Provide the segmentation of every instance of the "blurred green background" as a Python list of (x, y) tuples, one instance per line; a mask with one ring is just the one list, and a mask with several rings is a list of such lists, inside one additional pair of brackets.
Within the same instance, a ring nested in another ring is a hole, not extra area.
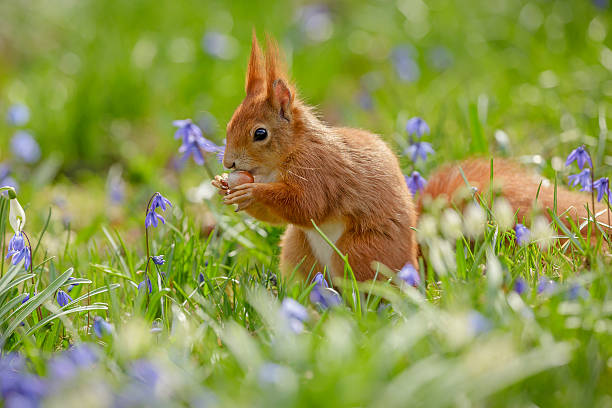
[[(269, 32), (281, 43), (302, 97), (318, 107), (330, 123), (366, 128), (381, 134), (400, 152), (405, 144), (404, 121), (413, 115), (425, 118), (432, 128), (431, 141), (438, 152), (430, 166), (479, 153), (506, 154), (539, 164), (545, 169), (561, 169), (560, 160), (579, 142), (592, 148), (599, 164), (612, 164), (604, 145), (608, 135), (604, 120), (612, 111), (612, 55), (609, 32), (610, 14), (607, 1), (438, 1), (421, 0), (300, 2), (140, 1), (0, 1), (0, 114), (6, 117), (14, 104), (24, 104), (30, 111), (30, 120), (20, 127), (4, 121), (0, 125), (0, 161), (9, 167), (11, 177), (36, 189), (55, 182), (104, 185), (109, 167), (118, 163), (129, 184), (156, 183), (172, 171), (178, 142), (173, 139), (172, 119), (194, 118), (214, 142), (222, 144), (225, 125), (243, 96), (244, 75), (253, 26), (261, 39)], [(27, 130), (41, 147), (41, 158), (25, 165), (9, 142), (18, 129)], [(193, 186), (204, 172), (190, 164), (185, 179)], [(213, 157), (209, 158), (215, 171), (221, 170)]]

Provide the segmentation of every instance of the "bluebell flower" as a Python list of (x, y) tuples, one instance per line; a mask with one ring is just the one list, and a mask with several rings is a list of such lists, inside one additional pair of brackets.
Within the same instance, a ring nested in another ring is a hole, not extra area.
[(538, 282), (537, 289), (537, 294), (548, 293), (553, 292), (556, 287), (556, 282), (553, 281), (543, 276), (541, 276)]
[(415, 162), (417, 161), (419, 157), (426, 161), (428, 155), (435, 152), (430, 143), (426, 142), (419, 141), (412, 144), (404, 150), (404, 154), (410, 155), (412, 161)]
[(199, 273), (198, 277), (198, 281), (200, 284), (204, 282), (205, 281), (205, 277), (203, 273)]
[(25, 371), (25, 360), (22, 355), (12, 352), (0, 357), (0, 400), (5, 408), (39, 407), (42, 399), (48, 392), (48, 387), (46, 382), (37, 376), (30, 374)]
[(517, 244), (522, 246), (528, 244), (530, 240), (530, 236), (531, 234), (529, 229), (522, 224), (517, 224), (514, 228), (516, 236), (516, 240)]
[(167, 206), (173, 207), (170, 201), (164, 197), (158, 192), (156, 192), (150, 201), (149, 207), (145, 218), (145, 227), (147, 228), (151, 226), (156, 227), (159, 225), (158, 220), (165, 224), (165, 219), (159, 214), (155, 211), (158, 207), (163, 211), (167, 210)]
[(25, 240), (22, 233), (18, 232), (13, 236), (9, 242), (8, 248), (8, 252), (6, 258), (12, 257), (11, 264), (16, 265), (23, 260), (25, 269), (29, 269), (31, 262), (31, 258), (30, 247), (25, 244)]
[(567, 294), (568, 298), (571, 300), (575, 300), (579, 298), (585, 299), (589, 297), (589, 292), (581, 285), (577, 283), (574, 283), (570, 288)]
[[(8, 186), (12, 187), (16, 190), (18, 190), (18, 184), (13, 177), (9, 176), (11, 171), (9, 166), (3, 163), (0, 163), (0, 186)], [(9, 194), (5, 191), (1, 193), (6, 196)]]
[(514, 283), (514, 291), (520, 295), (522, 295), (527, 289), (527, 284), (525, 280), (521, 277), (517, 277)]
[(404, 175), (407, 186), (413, 195), (422, 190), (423, 190), (427, 182), (425, 178), (422, 177), (418, 171), (414, 171), (410, 176)]
[(419, 274), (412, 264), (408, 263), (401, 268), (401, 270), (397, 273), (398, 278), (407, 283), (408, 285), (416, 287), (420, 285), (421, 279)]
[(592, 161), (589, 153), (585, 150), (584, 145), (582, 145), (573, 150), (568, 156), (565, 164), (568, 166), (575, 161), (577, 162), (579, 168), (582, 170), (584, 166), (587, 161), (592, 168), (593, 166)]
[(111, 335), (113, 332), (113, 326), (100, 316), (96, 316), (94, 320), (93, 327), (94, 333), (98, 338), (102, 338)]
[(65, 306), (73, 300), (67, 293), (60, 289), (57, 293), (56, 297), (57, 301), (61, 308)]
[(139, 283), (138, 287), (138, 291), (140, 292), (145, 290), (145, 286), (148, 290), (149, 294), (152, 293), (152, 283), (148, 276), (145, 276), (145, 279)]
[(285, 298), (281, 305), (281, 313), (287, 320), (290, 329), (295, 333), (301, 333), (303, 329), (303, 324), (308, 318), (308, 313), (305, 307), (298, 302), (291, 298)]
[[(67, 291), (69, 294), (74, 287), (79, 285), (79, 283), (73, 283), (71, 284), (70, 284), (67, 290)], [(68, 282), (69, 282), (76, 279), (77, 278), (71, 277), (68, 278)]]
[(49, 360), (47, 366), (48, 375), (53, 381), (60, 382), (68, 381), (76, 376), (80, 372), (91, 368), (99, 359), (97, 351), (86, 343), (82, 343), (74, 346)]
[[(28, 293), (26, 293), (26, 295), (24, 299), (23, 299), (21, 303), (23, 304), (27, 302), (30, 298), (30, 294)], [(34, 295), (35, 297), (35, 292)]]
[(234, 58), (237, 51), (237, 42), (233, 37), (214, 31), (207, 31), (202, 40), (202, 49), (210, 55), (216, 58), (227, 60)]
[(407, 121), (406, 128), (408, 135), (414, 135), (419, 138), (424, 134), (430, 134), (430, 129), (428, 125), (422, 118), (418, 117), (413, 117)]
[(30, 113), (29, 109), (26, 105), (22, 104), (16, 104), (11, 106), (10, 106), (7, 112), (7, 122), (12, 125), (17, 126), (23, 126), (29, 121), (30, 117)]
[(573, 175), (568, 176), (570, 186), (574, 187), (578, 185), (582, 187), (580, 191), (585, 191), (589, 192), (592, 191), (591, 168), (584, 168), (580, 173)]
[(468, 316), (468, 320), (470, 327), (475, 334), (481, 334), (489, 331), (493, 327), (490, 321), (480, 313), (476, 311), (471, 311)]
[(18, 157), (27, 163), (33, 163), (37, 161), (40, 157), (41, 153), (40, 148), (38, 144), (31, 134), (25, 131), (20, 130), (15, 133), (11, 141), (11, 149), (14, 155)]
[(158, 255), (156, 256), (152, 256), (151, 258), (154, 264), (158, 265), (162, 265), (165, 263), (164, 256), (165, 255)]
[(341, 301), (340, 295), (334, 290), (330, 288), (322, 273), (317, 273), (313, 280), (314, 285), (310, 293), (309, 297), (312, 303), (318, 305), (324, 309), (339, 305)]
[(610, 197), (610, 192), (609, 181), (608, 177), (602, 177), (594, 182), (593, 185), (593, 189), (594, 187), (597, 191), (597, 201), (599, 202), (603, 199), (604, 194)]
[(298, 9), (296, 13), (296, 19), (305, 38), (312, 42), (321, 42), (329, 39), (333, 33), (333, 25), (332, 18), (329, 7), (325, 4), (315, 3), (303, 6)]
[(420, 76), (420, 70), (413, 57), (415, 48), (405, 45), (403, 46), (399, 46), (393, 49), (391, 57), (394, 67), (398, 76), (402, 81), (411, 82), (418, 80)]
[(179, 120), (173, 122), (173, 125), (179, 128), (175, 133), (175, 139), (182, 139), (182, 144), (179, 149), (179, 153), (183, 154), (179, 162), (182, 166), (189, 157), (192, 156), (197, 165), (203, 165), (204, 161), (203, 152), (218, 152), (219, 146), (204, 137), (200, 128), (189, 119)]
[(218, 162), (222, 164), (223, 162), (223, 158), (225, 153), (226, 147), (226, 145), (225, 142), (223, 146), (218, 146), (218, 148), (216, 152), (216, 157)]
[(152, 388), (154, 388), (160, 376), (159, 371), (155, 365), (151, 361), (144, 359), (140, 359), (131, 363), (129, 369), (129, 374), (133, 379), (146, 386)]

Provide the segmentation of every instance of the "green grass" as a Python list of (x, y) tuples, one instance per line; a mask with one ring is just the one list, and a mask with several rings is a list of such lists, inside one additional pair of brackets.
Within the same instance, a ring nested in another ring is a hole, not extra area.
[[(426, 176), (437, 165), (472, 156), (509, 156), (525, 162), (562, 186), (571, 169), (563, 166), (565, 155), (584, 142), (593, 155), (597, 177), (608, 175), (612, 160), (607, 121), (612, 111), (610, 12), (588, 2), (510, 1), (347, 2), (329, 3), (334, 32), (326, 41), (309, 43), (297, 17), (301, 6), (290, 3), (195, 2), (87, 1), (57, 4), (41, 1), (0, 4), (0, 116), (13, 103), (26, 103), (32, 112), (27, 128), (42, 146), (40, 162), (26, 165), (12, 154), (9, 141), (16, 128), (0, 123), (0, 162), (9, 164), (28, 218), (26, 228), (34, 250), (33, 274), (4, 260), (0, 269), (0, 342), (3, 356), (15, 351), (27, 358), (27, 371), (49, 381), (48, 406), (107, 406), (132, 398), (131, 406), (525, 406), (610, 406), (612, 399), (612, 281), (606, 240), (589, 241), (556, 220), (551, 225), (559, 241), (545, 250), (536, 243), (517, 247), (513, 232), (499, 227), (489, 199), (483, 199), (487, 227), (475, 240), (446, 238), (440, 233), (442, 208), (433, 202), (426, 211), (437, 233), (422, 234), (421, 285), (408, 288), (381, 264), (378, 282), (355, 283), (347, 265), (345, 278), (333, 282), (344, 302), (338, 307), (325, 311), (309, 302), (310, 279), (282, 276), (277, 268), (281, 230), (225, 208), (217, 196), (201, 198), (193, 188), (209, 181), (208, 170), (189, 163), (180, 173), (173, 165), (178, 145), (173, 136), (172, 119), (212, 115), (217, 120), (206, 136), (221, 144), (224, 127), (243, 95), (243, 79), (252, 27), (274, 34), (288, 52), (292, 75), (304, 96), (332, 123), (365, 128), (380, 133), (399, 155), (408, 142), (403, 128), (408, 117), (422, 116), (432, 128), (433, 159), (415, 165), (402, 155), (401, 165), (406, 174), (416, 168)], [(138, 290), (146, 263), (144, 220), (147, 199), (157, 190), (174, 202), (163, 227), (149, 229), (151, 254), (165, 254), (164, 266), (149, 265), (153, 293)], [(70, 346), (84, 342), (94, 346), (98, 361), (64, 382), (54, 372), (54, 363)], [(203, 33), (216, 30), (234, 36), (237, 46), (233, 59), (217, 59), (201, 50)], [(393, 68), (392, 49), (409, 44), (421, 76), (414, 82), (401, 82)], [(292, 332), (279, 309), (284, 298), (293, 298), (307, 307), (309, 317), (301, 333)], [(105, 184), (110, 166), (126, 180), (124, 201), (111, 204)], [(7, 199), (0, 198), (0, 224), (3, 259), (10, 236)], [(114, 333), (98, 339), (91, 330), (96, 316), (111, 323)], [(143, 362), (151, 362), (158, 376), (153, 388), (143, 383)], [(55, 292), (77, 282), (69, 294), (75, 301), (60, 309)], [(441, 46), (451, 58), (446, 67), (431, 62)], [(364, 89), (372, 99), (373, 109), (361, 108), (357, 97)], [(536, 293), (542, 276), (557, 283), (550, 291)], [(528, 288), (522, 296), (512, 290), (518, 278), (525, 279)], [(206, 165), (213, 174), (222, 170), (212, 155)], [(509, 144), (495, 136), (497, 129), (507, 132)], [(22, 305), (24, 293), (38, 294)]]

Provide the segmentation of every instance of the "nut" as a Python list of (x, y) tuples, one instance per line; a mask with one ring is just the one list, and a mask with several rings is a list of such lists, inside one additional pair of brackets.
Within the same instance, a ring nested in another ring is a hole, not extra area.
[(247, 183), (252, 183), (254, 180), (253, 176), (247, 171), (235, 171), (230, 173), (227, 180), (227, 183), (230, 189), (232, 189), (240, 185)]

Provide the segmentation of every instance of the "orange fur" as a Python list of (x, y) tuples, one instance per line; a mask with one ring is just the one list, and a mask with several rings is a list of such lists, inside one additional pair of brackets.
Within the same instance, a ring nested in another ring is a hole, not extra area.
[[(415, 230), (417, 212), (395, 155), (378, 136), (363, 130), (332, 127), (320, 120), (309, 106), (300, 100), (283, 67), (277, 45), (268, 38), (264, 67), (259, 46), (253, 34), (253, 46), (247, 70), (246, 96), (235, 112), (227, 127), (227, 145), (223, 161), (225, 168), (250, 171), (255, 181), (235, 187), (225, 198), (226, 205), (234, 204), (256, 218), (273, 223), (289, 224), (281, 243), (281, 268), (285, 274), (301, 263), (300, 270), (306, 275), (314, 265), (317, 272), (326, 266), (333, 275), (342, 276), (343, 261), (324, 244), (313, 229), (312, 222), (338, 236), (333, 238), (340, 251), (346, 254), (358, 280), (372, 279), (374, 274), (370, 266), (373, 261), (379, 261), (393, 269), (399, 269), (407, 263), (417, 266), (417, 246)], [(502, 190), (519, 213), (519, 218), (528, 213), (539, 182), (525, 182), (529, 175), (509, 161), (495, 161), (495, 175), (503, 184)], [(464, 182), (456, 168), (448, 167), (430, 178), (425, 194), (451, 196)], [(475, 160), (461, 164), (468, 180), (482, 191), (488, 187), (488, 162)], [(583, 196), (560, 189), (559, 208), (576, 207), (576, 216), (581, 214)], [(540, 194), (542, 205), (551, 207), (552, 192), (545, 187)], [(263, 140), (254, 140), (254, 133), (257, 128), (266, 128), (268, 136)]]

